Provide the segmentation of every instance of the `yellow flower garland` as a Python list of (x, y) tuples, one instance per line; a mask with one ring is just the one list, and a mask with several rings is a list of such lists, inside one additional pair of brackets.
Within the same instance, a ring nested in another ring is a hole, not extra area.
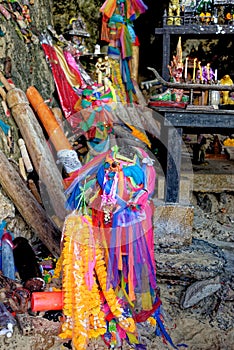
[(64, 245), (62, 253), (63, 284), (64, 298), (64, 304), (63, 311), (66, 318), (62, 326), (62, 331), (59, 336), (64, 339), (71, 339), (75, 350), (85, 350), (89, 338), (94, 337), (98, 337), (106, 332), (105, 316), (101, 309), (101, 305), (100, 296), (97, 283), (92, 273), (91, 277), (91, 282), (93, 288), (89, 289), (84, 278), (88, 272), (88, 267), (91, 260), (94, 259), (94, 247), (89, 245), (90, 235), (90, 227), (91, 221), (89, 217), (74, 215), (70, 215), (65, 222), (64, 237)]
[(126, 104), (127, 102), (127, 100), (125, 88), (122, 80), (119, 62), (113, 59), (110, 59), (111, 67), (111, 79), (113, 86), (115, 89), (116, 93), (119, 97), (122, 104)]
[(55, 266), (54, 273), (52, 279), (59, 278), (61, 274), (62, 268), (63, 256), (62, 252), (56, 263), (56, 268)]
[(107, 273), (104, 252), (93, 240), (92, 224), (90, 216), (84, 216), (75, 214), (71, 214), (65, 221), (64, 230), (63, 250), (55, 268), (55, 276), (59, 276), (62, 270), (62, 281), (64, 296), (64, 305), (63, 310), (65, 317), (62, 327), (62, 332), (58, 335), (63, 339), (72, 339), (72, 343), (75, 350), (82, 350), (86, 349), (89, 338), (95, 338), (106, 333), (105, 313), (101, 310), (102, 304), (100, 293), (101, 290), (109, 307), (117, 322), (126, 332), (134, 333), (136, 328), (133, 318), (123, 316), (123, 309), (112, 286), (107, 291)]
[(234, 147), (234, 139), (232, 138), (228, 138), (224, 140), (223, 143), (224, 146), (229, 146)]

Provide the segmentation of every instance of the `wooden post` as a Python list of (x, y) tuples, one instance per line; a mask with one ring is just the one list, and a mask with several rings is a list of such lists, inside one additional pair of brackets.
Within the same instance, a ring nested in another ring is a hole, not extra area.
[(65, 204), (66, 199), (64, 194), (63, 179), (58, 169), (52, 154), (48, 146), (41, 127), (33, 111), (29, 105), (29, 102), (24, 92), (16, 87), (7, 92), (7, 96), (6, 98), (12, 114), (24, 140), (31, 159), (35, 169), (41, 181), (45, 186), (52, 206), (55, 214), (61, 219), (64, 219), (66, 215)]
[(174, 128), (170, 127), (166, 129), (168, 133), (167, 156), (167, 167), (166, 182), (166, 186), (165, 203), (178, 203), (179, 201), (180, 180), (181, 162), (181, 152), (182, 132), (182, 128)]
[(0, 183), (3, 189), (14, 204), (26, 222), (33, 230), (37, 234), (39, 238), (48, 249), (54, 257), (58, 257), (60, 254), (60, 241), (61, 233), (59, 229), (55, 226), (44, 210), (27, 187), (24, 181), (19, 174), (11, 164), (6, 157), (4, 153), (0, 150), (0, 165), (1, 169), (0, 174)]
[(168, 33), (164, 33), (163, 36), (163, 60), (162, 75), (163, 77), (166, 81), (169, 80), (169, 72), (167, 67), (170, 61), (170, 35)]

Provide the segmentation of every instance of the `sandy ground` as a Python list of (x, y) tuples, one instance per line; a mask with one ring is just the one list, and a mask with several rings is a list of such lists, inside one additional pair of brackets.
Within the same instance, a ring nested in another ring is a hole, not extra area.
[[(208, 297), (193, 307), (185, 310), (180, 308), (178, 304), (181, 292), (183, 287), (177, 285), (173, 286), (169, 286), (165, 284), (159, 285), (161, 292), (161, 297), (163, 304), (163, 310), (165, 314), (165, 324), (170, 335), (175, 345), (186, 344), (188, 349), (193, 350), (234, 350), (234, 330), (230, 323), (233, 316), (233, 301), (221, 303), (216, 311), (216, 314), (208, 312), (213, 309), (212, 305), (215, 301), (213, 297)], [(6, 337), (0, 335), (0, 350), (49, 350), (61, 350), (67, 349), (55, 334), (59, 326), (57, 322), (50, 321), (46, 320), (50, 326), (45, 328), (37, 326), (36, 334), (32, 336), (23, 336), (16, 327), (12, 338), (7, 339)], [(152, 332), (147, 339), (147, 349), (154, 350), (174, 349), (169, 345), (163, 344), (161, 338), (155, 336)], [(99, 350), (106, 349), (103, 345), (102, 341), (99, 342), (95, 341), (89, 344), (88, 349), (97, 349)], [(225, 318), (229, 323), (225, 329), (221, 329), (220, 324), (223, 326)], [(131, 349), (126, 344), (122, 349)], [(177, 349), (187, 349), (182, 346)], [(38, 323), (41, 321), (39, 316)]]

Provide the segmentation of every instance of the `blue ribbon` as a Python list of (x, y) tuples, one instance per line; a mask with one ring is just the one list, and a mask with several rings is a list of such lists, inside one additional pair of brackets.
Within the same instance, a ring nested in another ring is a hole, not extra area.
[(9, 135), (8, 134), (10, 127), (10, 126), (5, 123), (1, 120), (0, 121), (0, 126), (3, 131), (5, 135)]

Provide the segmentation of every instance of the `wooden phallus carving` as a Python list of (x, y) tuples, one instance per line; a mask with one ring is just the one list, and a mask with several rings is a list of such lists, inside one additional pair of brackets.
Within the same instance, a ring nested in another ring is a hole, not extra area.
[(12, 114), (24, 140), (34, 167), (41, 181), (46, 188), (52, 208), (55, 215), (62, 219), (66, 217), (65, 204), (66, 199), (64, 194), (63, 179), (57, 167), (51, 152), (45, 139), (43, 132), (35, 115), (29, 104), (27, 97), (23, 91), (9, 84), (1, 72), (0, 75), (0, 79), (4, 85), (7, 91), (6, 100)]

